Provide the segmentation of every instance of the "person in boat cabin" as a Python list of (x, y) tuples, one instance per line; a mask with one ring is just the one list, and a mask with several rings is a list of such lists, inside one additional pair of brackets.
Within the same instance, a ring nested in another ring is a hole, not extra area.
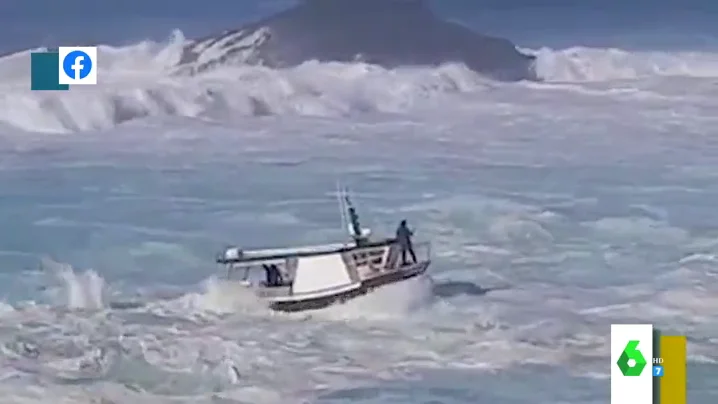
[(265, 269), (266, 277), (266, 286), (281, 286), (283, 283), (283, 279), (281, 273), (276, 265), (277, 264), (263, 264), (263, 268)]
[(406, 220), (402, 220), (396, 232), (396, 240), (399, 245), (401, 249), (401, 253), (402, 263), (403, 266), (408, 265), (406, 257), (407, 251), (411, 256), (413, 263), (417, 263), (417, 259), (412, 244), (411, 237), (413, 233), (408, 227)]

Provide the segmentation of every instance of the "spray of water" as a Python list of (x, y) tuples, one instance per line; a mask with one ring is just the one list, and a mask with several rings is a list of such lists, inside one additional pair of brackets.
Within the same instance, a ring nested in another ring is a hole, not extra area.
[(105, 308), (105, 281), (98, 273), (91, 269), (86, 270), (82, 272), (77, 272), (71, 265), (57, 262), (45, 258), (42, 263), (42, 267), (50, 276), (56, 280), (56, 285), (46, 290), (51, 296), (54, 303), (72, 310), (99, 310)]

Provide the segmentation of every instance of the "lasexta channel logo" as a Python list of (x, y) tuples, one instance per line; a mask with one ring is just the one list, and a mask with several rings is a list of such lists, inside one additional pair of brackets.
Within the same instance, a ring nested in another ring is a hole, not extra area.
[(647, 361), (642, 353), (638, 348), (639, 342), (638, 340), (630, 340), (622, 352), (616, 364), (624, 376), (640, 376), (647, 365)]

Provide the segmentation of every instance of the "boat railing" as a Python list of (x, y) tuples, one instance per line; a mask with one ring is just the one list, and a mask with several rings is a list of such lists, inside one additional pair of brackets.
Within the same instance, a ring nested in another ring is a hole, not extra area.
[(413, 244), (413, 249), (417, 259), (417, 261), (421, 262), (430, 261), (431, 259), (431, 242), (418, 242)]

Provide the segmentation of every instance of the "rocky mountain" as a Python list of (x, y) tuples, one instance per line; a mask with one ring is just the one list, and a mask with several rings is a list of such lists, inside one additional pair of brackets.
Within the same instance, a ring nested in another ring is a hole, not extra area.
[(304, 0), (294, 7), (250, 24), (209, 37), (190, 42), (185, 48), (178, 68), (185, 73), (198, 73), (217, 66), (229, 64), (255, 64), (278, 68), (295, 66), (309, 60), (350, 62), (359, 61), (389, 67), (420, 65), (437, 65), (449, 62), (461, 62), (471, 69), (495, 79), (508, 80), (535, 79), (534, 57), (519, 52), (509, 40), (480, 34), (461, 25), (438, 18), (423, 0)]

